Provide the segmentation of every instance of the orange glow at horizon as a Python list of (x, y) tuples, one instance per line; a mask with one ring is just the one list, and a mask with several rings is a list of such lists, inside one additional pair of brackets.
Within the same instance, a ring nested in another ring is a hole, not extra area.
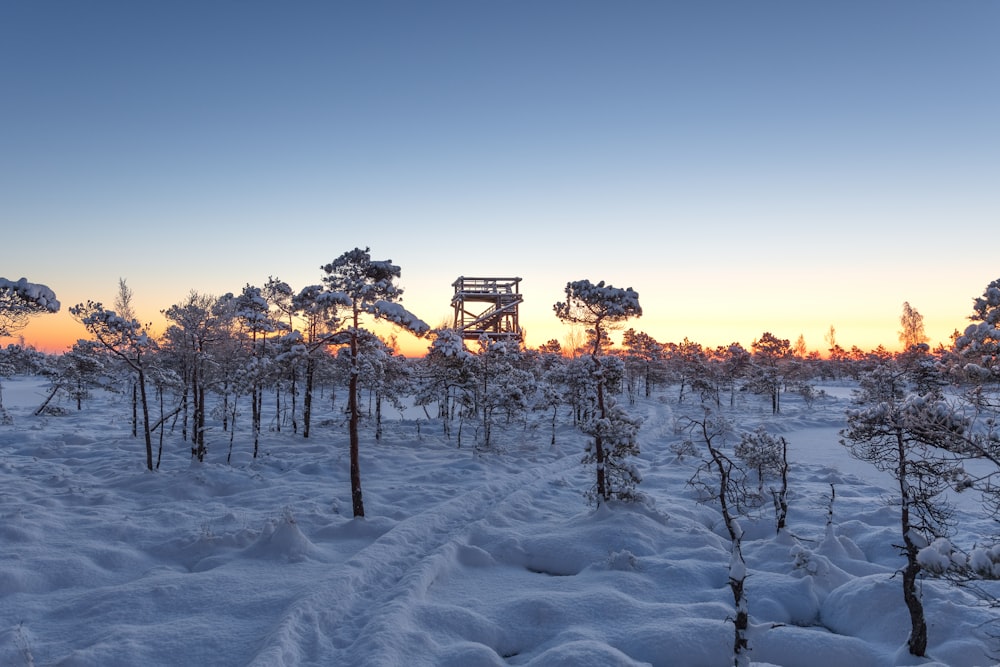
[[(619, 346), (623, 330), (630, 328), (649, 334), (660, 343), (680, 343), (684, 338), (710, 349), (736, 342), (748, 349), (764, 332), (769, 331), (780, 338), (787, 338), (793, 346), (801, 334), (808, 350), (819, 352), (822, 357), (827, 357), (829, 345), (825, 339), (831, 325), (819, 329), (795, 330), (788, 322), (779, 327), (744, 323), (739, 330), (747, 335), (735, 335), (722, 331), (715, 325), (693, 326), (689, 334), (676, 336), (662, 335), (667, 323), (651, 319), (645, 322), (640, 318), (625, 323), (621, 330), (611, 331), (611, 339)], [(45, 353), (58, 354), (66, 352), (80, 339), (91, 339), (86, 329), (65, 310), (55, 314), (38, 316), (30, 320), (26, 327), (12, 336), (0, 340), (0, 347), (18, 343), (23, 339), (25, 344)], [(842, 328), (834, 324), (837, 344), (848, 352), (854, 347), (866, 352), (882, 347), (891, 352), (899, 351), (897, 330), (852, 321)], [(386, 341), (394, 337), (399, 353), (408, 357), (424, 357), (432, 342), (430, 337), (418, 337), (403, 329), (384, 323), (372, 323), (371, 328)], [(554, 338), (567, 352), (573, 333), (572, 329), (559, 321), (525, 325), (525, 348), (536, 349)], [(962, 329), (968, 322), (925, 322), (931, 348), (942, 344), (949, 347), (951, 331)], [(166, 321), (158, 313), (149, 330), (155, 337), (161, 336), (166, 327)]]
[(4, 347), (24, 339), (24, 343), (42, 352), (50, 354), (59, 354), (67, 351), (80, 339), (88, 339), (89, 335), (83, 325), (75, 321), (64, 309), (57, 313), (49, 315), (41, 315), (31, 319), (26, 327), (20, 331), (14, 332), (10, 338), (0, 339)]

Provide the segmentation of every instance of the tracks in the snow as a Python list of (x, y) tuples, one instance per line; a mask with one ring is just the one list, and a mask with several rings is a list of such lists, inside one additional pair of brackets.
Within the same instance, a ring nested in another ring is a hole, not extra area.
[(259, 648), (250, 664), (257, 666), (297, 665), (406, 664), (405, 645), (396, 645), (393, 635), (404, 614), (453, 560), (455, 548), (464, 544), (470, 526), (502, 510), (512, 496), (530, 493), (556, 476), (578, 465), (578, 458), (572, 454), (545, 464), (533, 464), (522, 472), (506, 474), (405, 519), (316, 582), (312, 593), (293, 602)]

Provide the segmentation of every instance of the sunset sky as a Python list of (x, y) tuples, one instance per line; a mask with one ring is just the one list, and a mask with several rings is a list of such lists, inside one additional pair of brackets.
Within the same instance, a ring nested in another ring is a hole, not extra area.
[(966, 326), (973, 300), (1000, 274), (996, 244), (1000, 213), (1000, 3), (899, 1), (793, 2), (512, 1), (398, 2), (38, 2), (0, 2), (0, 276), (47, 284), (63, 303), (62, 313), (34, 319), (23, 337), (43, 350), (60, 351), (85, 333), (68, 315), (69, 306), (91, 299), (112, 305), (120, 277), (133, 289), (140, 319), (163, 331), (160, 313), (191, 291), (219, 295), (278, 276), (296, 289), (322, 281), (320, 266), (358, 245), (402, 267), (403, 304), (434, 327), (451, 318), (451, 283), (459, 276), (519, 276), (525, 299), (521, 317), (531, 347), (568, 334), (552, 312), (568, 281), (584, 278), (638, 290), (645, 315), (630, 325), (664, 342), (750, 343), (766, 331), (822, 351), (831, 325), (842, 347), (897, 347), (903, 301), (920, 311), (933, 345)]

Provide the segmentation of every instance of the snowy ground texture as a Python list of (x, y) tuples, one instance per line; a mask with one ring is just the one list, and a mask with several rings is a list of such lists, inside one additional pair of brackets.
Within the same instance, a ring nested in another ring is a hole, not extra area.
[[(444, 438), (439, 424), (393, 416), (380, 443), (364, 430), (361, 461), (367, 518), (351, 518), (346, 426), (333, 416), (307, 441), (285, 430), (262, 435), (262, 456), (253, 462), (245, 422), (237, 433), (233, 466), (225, 464), (226, 434), (213, 430), (207, 463), (194, 465), (178, 435), (168, 437), (161, 470), (146, 472), (142, 443), (132, 438), (123, 399), (104, 395), (60, 416), (32, 416), (44, 398), (41, 380), (15, 377), (3, 380), (3, 399), (13, 423), (0, 426), (0, 665), (145, 665), (609, 666), (642, 665), (721, 667), (732, 663), (733, 601), (728, 582), (729, 545), (719, 512), (686, 484), (699, 460), (675, 456), (670, 447), (680, 441), (676, 392), (639, 402), (643, 504), (588, 506), (583, 497), (594, 472), (579, 465), (584, 439), (566, 425), (552, 448), (545, 420), (502, 428), (497, 450), (483, 454)], [(850, 390), (837, 386), (811, 408), (786, 397), (781, 416), (770, 416), (768, 402), (744, 396), (731, 416), (746, 430), (761, 423), (790, 441), (790, 529), (794, 537), (776, 539), (771, 512), (744, 521), (753, 664), (788, 667), (863, 667), (940, 664), (955, 667), (996, 664), (1000, 651), (998, 615), (962, 591), (936, 581), (922, 584), (929, 625), (929, 659), (912, 658), (905, 649), (908, 623), (898, 576), (898, 518), (885, 499), (890, 480), (848, 456), (837, 441)], [(995, 533), (994, 522), (976, 515), (974, 498), (963, 498), (963, 526), (955, 542), (967, 544)], [(833, 530), (826, 530), (830, 484), (836, 485)]]

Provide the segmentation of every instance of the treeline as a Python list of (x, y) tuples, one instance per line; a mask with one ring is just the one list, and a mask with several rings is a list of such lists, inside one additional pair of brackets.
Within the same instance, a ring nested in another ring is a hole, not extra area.
[[(346, 397), (353, 373), (370, 409), (374, 437), (380, 438), (383, 409), (416, 403), (460, 446), (471, 442), (488, 448), (495, 424), (524, 420), (528, 414), (544, 412), (552, 416), (553, 439), (556, 414), (563, 410), (581, 425), (595, 408), (597, 388), (590, 376), (595, 341), (604, 367), (602, 387), (628, 404), (659, 391), (674, 391), (677, 402), (706, 401), (718, 406), (732, 404), (740, 391), (770, 396), (773, 412), (780, 413), (782, 393), (795, 392), (811, 401), (816, 379), (855, 378), (895, 355), (881, 350), (833, 359), (797, 354), (790, 342), (766, 332), (748, 349), (737, 343), (712, 349), (688, 340), (662, 343), (633, 327), (624, 332), (621, 346), (612, 346), (606, 336), (597, 342), (591, 332), (579, 349), (567, 350), (555, 339), (532, 350), (508, 343), (465, 341), (453, 329), (441, 328), (427, 332), (428, 353), (420, 359), (400, 356), (393, 339), (383, 339), (343, 319), (354, 317), (315, 285), (295, 292), (285, 283), (273, 278), (263, 287), (246, 285), (240, 293), (214, 297), (194, 292), (163, 311), (170, 325), (156, 338), (134, 319), (124, 319), (113, 309), (92, 301), (71, 308), (92, 334), (61, 355), (46, 355), (20, 343), (0, 348), (0, 375), (45, 375), (53, 385), (40, 413), (66, 398), (79, 410), (96, 387), (135, 395), (133, 421), (137, 437), (155, 436), (164, 418), (191, 444), (191, 456), (204, 461), (211, 443), (217, 455), (231, 457), (232, 439), (208, 443), (206, 422), (214, 418), (229, 435), (236, 420), (247, 418), (256, 456), (262, 430), (287, 431), (305, 438), (314, 437), (317, 394)], [(921, 352), (943, 363), (951, 354)], [(356, 331), (354, 361), (349, 332)], [(146, 463), (154, 469), (158, 462), (154, 452)]]
[[(460, 446), (472, 436), (478, 446), (490, 447), (494, 426), (540, 412), (551, 413), (554, 439), (556, 415), (562, 407), (581, 426), (598, 410), (602, 390), (631, 404), (659, 389), (676, 391), (676, 401), (695, 400), (722, 407), (743, 391), (768, 396), (773, 414), (781, 413), (781, 395), (791, 391), (813, 401), (817, 379), (859, 378), (893, 359), (945, 368), (954, 382), (969, 380), (969, 360), (983, 344), (964, 343), (932, 350), (923, 342), (920, 316), (905, 303), (901, 338), (911, 342), (904, 352), (842, 350), (829, 331), (829, 357), (807, 351), (801, 338), (794, 344), (766, 331), (747, 349), (738, 343), (711, 348), (693, 341), (661, 342), (633, 327), (624, 332), (620, 346), (612, 346), (607, 331), (625, 320), (594, 322), (562, 319), (585, 327), (585, 340), (572, 350), (553, 339), (535, 349), (487, 341), (463, 341), (458, 332), (447, 328), (432, 329), (395, 303), (402, 291), (394, 286), (400, 267), (371, 260), (367, 250), (355, 249), (324, 268), (325, 282), (296, 290), (274, 276), (260, 287), (247, 284), (240, 293), (216, 297), (194, 292), (162, 312), (170, 326), (156, 338), (131, 315), (131, 293), (122, 281), (114, 309), (92, 301), (69, 308), (92, 336), (61, 355), (45, 355), (19, 344), (0, 349), (0, 375), (20, 373), (43, 374), (52, 379), (52, 391), (41, 412), (61, 393), (81, 409), (91, 390), (98, 387), (132, 393), (134, 435), (145, 438), (148, 468), (156, 469), (160, 459), (153, 436), (162, 443), (162, 425), (168, 422), (191, 446), (191, 455), (202, 462), (209, 453), (207, 419), (219, 421), (228, 439), (211, 444), (232, 458), (234, 423), (243, 416), (237, 406), (248, 404), (253, 456), (258, 455), (266, 401), (271, 419), (266, 428), (311, 437), (317, 389), (357, 399), (363, 391), (369, 398), (364, 416), (358, 404), (348, 409), (353, 417), (372, 418), (375, 437), (380, 439), (383, 408), (408, 403), (423, 406), (428, 417), (439, 419), (445, 434)], [(364, 316), (387, 319), (428, 339), (428, 354), (417, 359), (400, 356), (393, 339), (382, 339), (362, 326)], [(983, 329), (978, 339), (989, 338), (991, 329)]]

